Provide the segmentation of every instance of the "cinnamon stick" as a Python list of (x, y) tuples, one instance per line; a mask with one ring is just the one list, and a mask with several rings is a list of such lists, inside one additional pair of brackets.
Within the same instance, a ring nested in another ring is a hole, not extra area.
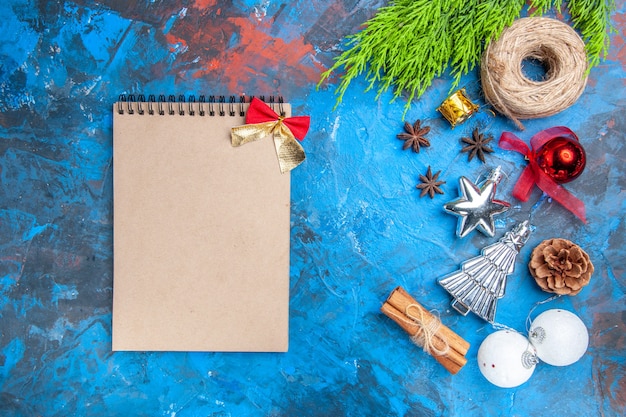
[[(403, 289), (399, 286), (391, 294), (381, 308), (382, 312), (395, 322), (407, 333), (411, 336), (419, 335), (423, 330), (420, 324), (407, 315), (407, 306), (411, 309), (420, 309), (419, 315), (422, 319), (423, 325), (427, 326), (434, 320), (439, 320), (434, 315), (426, 310)], [(430, 342), (435, 349), (447, 352), (444, 354), (438, 354), (431, 351), (432, 356), (451, 373), (455, 374), (466, 364), (467, 360), (465, 356), (469, 348), (469, 344), (463, 339), (447, 327), (440, 323), (438, 330), (432, 337)], [(408, 313), (414, 317), (416, 316), (412, 313)]]
[[(417, 305), (422, 311), (424, 318), (427, 323), (433, 320), (438, 320), (436, 317), (422, 306), (401, 287), (397, 287), (390, 295), (387, 300), (393, 307), (402, 312), (406, 312), (407, 307), (411, 305)], [(470, 344), (446, 326), (442, 325), (438, 332), (445, 341), (446, 339), (450, 347), (450, 348), (456, 350), (464, 356), (467, 352), (469, 350)]]
[[(406, 318), (403, 313), (399, 311), (389, 304), (386, 301), (381, 308), (382, 312), (394, 321), (410, 335), (415, 335), (416, 333), (414, 327), (408, 324)], [(452, 374), (456, 374), (465, 364), (467, 359), (456, 352), (454, 361), (449, 355), (432, 355), (442, 366)]]

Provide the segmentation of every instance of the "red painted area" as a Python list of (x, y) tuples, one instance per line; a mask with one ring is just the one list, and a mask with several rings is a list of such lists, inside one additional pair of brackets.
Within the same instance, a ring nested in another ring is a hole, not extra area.
[(174, 51), (179, 48), (175, 48), (175, 45), (182, 45), (183, 47), (187, 47), (187, 43), (185, 39), (179, 38), (169, 33), (165, 35), (167, 42), (171, 45), (169, 50), (171, 51), (169, 52), (174, 52)]
[(183, 78), (193, 78), (220, 79), (225, 92), (232, 94), (264, 95), (281, 94), (281, 86), (301, 86), (318, 82), (320, 70), (311, 58), (315, 53), (313, 47), (302, 37), (289, 41), (271, 35), (273, 20), (269, 19), (260, 21), (254, 16), (238, 16), (231, 10), (223, 10), (216, 7), (211, 0), (196, 0), (197, 9), (191, 9), (186, 17), (177, 21), (166, 39), (173, 49), (177, 44), (186, 47), (184, 52), (177, 56), (177, 61), (184, 62), (197, 61), (192, 67), (177, 68), (177, 76)]
[(74, 269), (80, 267), (84, 261), (85, 257), (74, 253), (57, 251), (52, 251), (52, 255), (55, 265), (60, 268), (69, 268)]
[(195, 8), (200, 9), (212, 7), (216, 5), (217, 4), (217, 0), (196, 0), (194, 6)]
[(251, 84), (254, 79), (265, 82), (267, 91), (273, 91), (277, 87), (268, 84), (276, 79), (284, 80), (288, 79), (293, 80), (296, 85), (303, 85), (309, 82), (316, 82), (319, 77), (318, 70), (303, 63), (304, 59), (309, 55), (313, 55), (314, 51), (311, 45), (307, 45), (301, 37), (287, 43), (281, 39), (272, 37), (263, 31), (248, 18), (231, 18), (230, 21), (241, 29), (239, 43), (232, 49), (225, 52), (230, 56), (229, 63), (230, 67), (240, 68), (246, 71), (236, 73), (238, 78), (228, 77), (229, 88), (236, 90)]
[(607, 127), (610, 129), (615, 127), (615, 120), (614, 118), (607, 120)]

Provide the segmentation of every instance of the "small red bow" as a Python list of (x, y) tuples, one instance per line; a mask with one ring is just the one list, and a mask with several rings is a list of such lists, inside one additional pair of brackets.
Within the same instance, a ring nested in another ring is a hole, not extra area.
[(513, 134), (509, 132), (503, 132), (499, 141), (499, 146), (504, 149), (518, 152), (525, 156), (529, 163), (523, 171), (514, 188), (512, 194), (514, 197), (522, 201), (527, 201), (535, 184), (550, 197), (558, 202), (584, 222), (586, 223), (585, 207), (583, 202), (570, 193), (564, 188), (558, 184), (540, 168), (536, 160), (538, 150), (550, 140), (560, 137), (565, 137), (572, 138), (578, 141), (577, 137), (568, 127), (558, 126), (538, 132), (530, 140), (531, 148)]
[(278, 159), (280, 169), (282, 173), (286, 173), (304, 161), (306, 157), (304, 150), (298, 141), (303, 139), (308, 131), (310, 123), (310, 116), (281, 117), (269, 106), (261, 100), (253, 98), (248, 108), (245, 125), (231, 128), (231, 143), (235, 147), (272, 135)]
[(310, 116), (296, 116), (287, 118), (279, 116), (273, 109), (260, 99), (253, 98), (250, 103), (246, 116), (246, 124), (254, 124), (275, 121), (282, 121), (283, 124), (288, 127), (294, 137), (301, 141), (303, 140), (308, 131), (310, 123)]

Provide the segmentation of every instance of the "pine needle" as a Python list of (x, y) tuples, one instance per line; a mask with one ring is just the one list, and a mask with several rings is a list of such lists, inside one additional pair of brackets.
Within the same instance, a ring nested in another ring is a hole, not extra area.
[[(523, 8), (527, 2), (523, 0), (398, 0), (379, 9), (378, 13), (367, 21), (363, 30), (347, 37), (347, 49), (335, 59), (334, 65), (322, 74), (318, 87), (335, 72), (344, 69), (336, 91), (337, 97), (335, 108), (342, 100), (351, 81), (364, 73), (368, 86), (365, 91), (375, 89), (377, 99), (385, 92), (391, 89), (393, 93), (392, 101), (407, 93), (406, 113), (412, 101), (424, 94), (434, 79), (450, 69), (453, 79), (451, 90), (458, 86), (462, 77), (476, 67), (488, 42), (498, 38), (503, 29), (519, 17)], [(615, 30), (610, 21), (610, 15), (615, 9), (614, 0), (571, 0), (567, 3), (574, 27), (578, 30), (586, 44), (589, 68), (595, 67), (606, 56), (609, 47), (610, 32)], [(528, 0), (532, 15), (542, 15), (553, 9), (561, 11), (564, 0)]]
[(598, 64), (608, 53), (610, 42), (610, 33), (615, 32), (615, 29), (611, 22), (610, 17), (611, 13), (615, 10), (615, 4), (614, 0), (569, 0), (568, 6), (572, 19), (574, 28), (579, 30), (584, 41), (585, 41), (588, 60), (590, 69)]

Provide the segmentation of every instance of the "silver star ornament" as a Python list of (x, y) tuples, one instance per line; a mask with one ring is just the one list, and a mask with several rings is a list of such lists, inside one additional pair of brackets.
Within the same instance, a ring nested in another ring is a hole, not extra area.
[(502, 177), (501, 167), (499, 165), (496, 169), (492, 170), (487, 179), (478, 185), (475, 184), (465, 177), (461, 177), (459, 181), (460, 191), (462, 195), (459, 199), (449, 202), (444, 205), (444, 209), (448, 212), (459, 217), (456, 235), (461, 238), (468, 235), (472, 230), (476, 229), (491, 237), (495, 236), (495, 231), (494, 216), (504, 212), (509, 209), (510, 203), (495, 199), (497, 185), (500, 181)]

